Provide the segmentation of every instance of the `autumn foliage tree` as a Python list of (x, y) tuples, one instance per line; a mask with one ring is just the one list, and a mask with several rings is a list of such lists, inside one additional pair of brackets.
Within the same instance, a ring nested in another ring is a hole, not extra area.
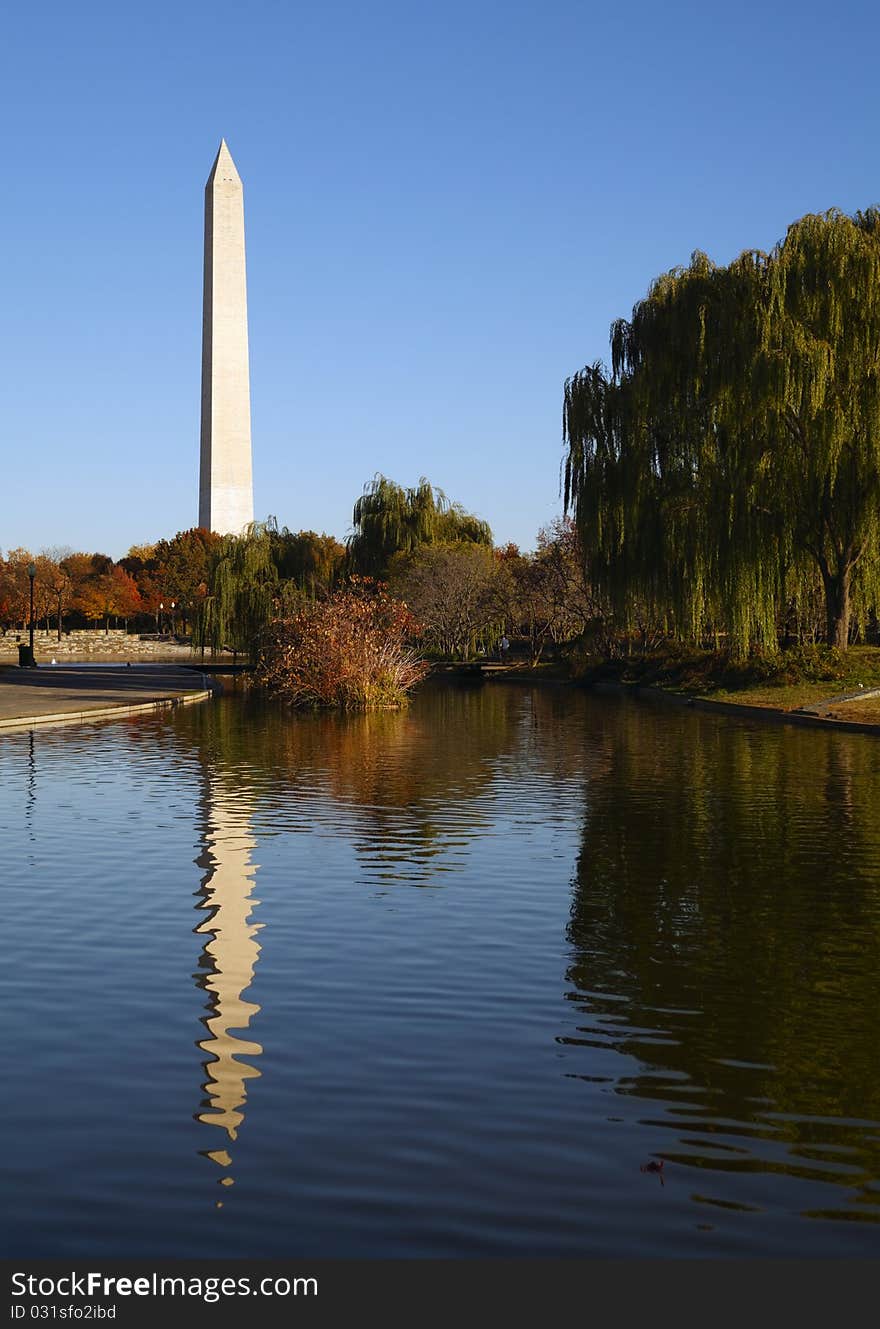
[(121, 566), (116, 565), (110, 574), (111, 580), (110, 604), (113, 615), (124, 620), (127, 628), (128, 620), (134, 617), (142, 611), (142, 598), (135, 579)]
[(6, 626), (17, 625), (25, 627), (28, 621), (30, 600), (30, 585), (27, 569), (32, 560), (32, 555), (22, 547), (10, 551), (0, 565), (0, 597)]
[(76, 595), (76, 607), (86, 620), (96, 623), (105, 618), (105, 631), (109, 630), (109, 616), (111, 612), (113, 590), (110, 573), (101, 573), (93, 576), (81, 584)]
[(166, 605), (173, 600), (180, 609), (185, 624), (190, 620), (207, 593), (209, 574), (213, 558), (221, 545), (223, 536), (204, 528), (197, 527), (177, 533), (171, 540), (160, 540), (154, 547), (148, 570), (155, 591)]
[(88, 621), (97, 622), (114, 611), (108, 606), (111, 599), (110, 579), (115, 562), (107, 555), (98, 553), (73, 552), (64, 559), (62, 566), (70, 581), (69, 600), (70, 608)]
[(64, 565), (63, 560), (46, 553), (37, 560), (37, 575), (45, 590), (46, 601), (45, 612), (47, 619), (50, 613), (55, 617), (57, 638), (61, 641), (64, 613), (69, 603), (73, 586), (71, 578)]

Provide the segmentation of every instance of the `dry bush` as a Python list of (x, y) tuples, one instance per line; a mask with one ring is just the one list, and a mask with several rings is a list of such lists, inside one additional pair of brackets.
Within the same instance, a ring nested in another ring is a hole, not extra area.
[(355, 710), (396, 707), (404, 703), (410, 689), (424, 677), (429, 667), (408, 644), (417, 631), (415, 621), (404, 603), (389, 596), (384, 587), (365, 578), (352, 578), (351, 582), (321, 601), (307, 603), (291, 616), (272, 621), (262, 634), (254, 681), (259, 688), (297, 708), (326, 707)]

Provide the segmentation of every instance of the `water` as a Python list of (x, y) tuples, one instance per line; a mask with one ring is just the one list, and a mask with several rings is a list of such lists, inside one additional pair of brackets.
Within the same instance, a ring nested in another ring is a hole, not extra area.
[(880, 826), (880, 745), (870, 737), (756, 726), (625, 699), (500, 684), (424, 689), (406, 714), (295, 718), (234, 699), (153, 715), (0, 737), (3, 926), (0, 998), (5, 1015), (3, 1254), (25, 1256), (877, 1255), (880, 1251)]

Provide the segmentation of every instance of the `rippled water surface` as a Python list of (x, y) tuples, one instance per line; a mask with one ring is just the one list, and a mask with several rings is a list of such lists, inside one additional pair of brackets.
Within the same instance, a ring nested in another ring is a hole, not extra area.
[(0, 994), (5, 1021), (3, 1253), (35, 1256), (880, 1254), (880, 743), (870, 737), (756, 726), (618, 698), (490, 684), (481, 689), (426, 688), (405, 714), (295, 718), (233, 698), (165, 714), (0, 736), (3, 919)]

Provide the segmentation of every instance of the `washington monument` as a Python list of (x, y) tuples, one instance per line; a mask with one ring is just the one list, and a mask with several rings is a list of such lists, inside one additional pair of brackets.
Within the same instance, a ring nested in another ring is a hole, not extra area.
[(240, 178), (224, 139), (221, 144), (205, 188), (205, 221), (199, 525), (219, 533), (239, 535), (253, 519), (253, 501), (243, 191)]

